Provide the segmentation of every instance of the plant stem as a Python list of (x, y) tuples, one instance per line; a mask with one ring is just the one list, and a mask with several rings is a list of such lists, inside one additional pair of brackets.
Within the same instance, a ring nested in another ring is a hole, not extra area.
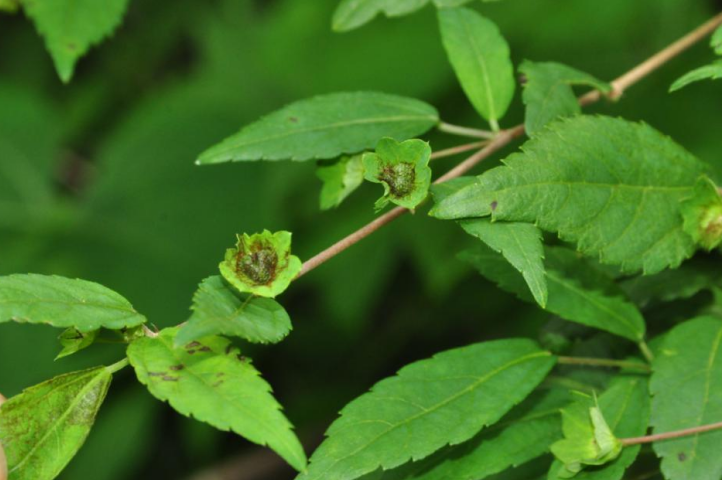
[(639, 437), (625, 438), (620, 439), (620, 442), (625, 446), (629, 446), (649, 443), (688, 436), (696, 435), (702, 433), (722, 429), (722, 422), (711, 424), (675, 431)]
[(596, 367), (627, 368), (631, 368), (643, 370), (647, 372), (651, 372), (651, 368), (647, 365), (639, 362), (619, 360), (598, 358), (572, 357), (559, 356), (557, 359), (558, 364), (567, 365), (589, 366)]
[(641, 352), (647, 361), (651, 363), (654, 359), (654, 355), (651, 350), (647, 344), (644, 340), (643, 340), (638, 343)]
[(473, 138), (492, 139), (497, 135), (493, 132), (455, 125), (444, 122), (440, 122), (437, 127), (439, 131), (455, 135), (464, 136)]
[(124, 358), (124, 359), (111, 365), (107, 367), (110, 371), (111, 373), (115, 373), (129, 365), (129, 361), (128, 358)]
[[(710, 33), (718, 26), (722, 24), (722, 13), (720, 13), (681, 39), (670, 45), (647, 60), (611, 82), (614, 89), (613, 98), (620, 98), (624, 91)], [(302, 269), (297, 278), (301, 277), (331, 258), (407, 212), (405, 208), (397, 207), (369, 223), (305, 262)], [(444, 175), (437, 179), (434, 184), (442, 183), (462, 175), (492, 154), (509, 144), (514, 139), (524, 134), (524, 125), (520, 124), (509, 129), (499, 131), (485, 147), (466, 159)], [(580, 105), (588, 105), (596, 102), (601, 98), (601, 94), (596, 90), (585, 95), (579, 99)], [(438, 127), (442, 129), (450, 124), (442, 123)]]
[(469, 143), (434, 152), (430, 156), (431, 160), (452, 156), (471, 150), (474, 150), (483, 147), (490, 142), (486, 140), (477, 142)]

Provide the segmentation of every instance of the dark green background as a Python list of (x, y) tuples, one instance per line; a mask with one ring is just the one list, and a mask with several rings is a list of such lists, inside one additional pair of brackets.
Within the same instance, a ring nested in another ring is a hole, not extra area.
[[(35, 28), (21, 15), (0, 15), (0, 274), (35, 272), (95, 280), (123, 294), (157, 326), (175, 325), (188, 317), (191, 296), (199, 281), (213, 272), (236, 232), (289, 229), (294, 232), (294, 252), (304, 260), (373, 218), (373, 202), (382, 188), (368, 183), (336, 211), (320, 213), (314, 163), (250, 163), (205, 167), (193, 166), (196, 154), (262, 115), (294, 100), (328, 91), (377, 90), (416, 97), (436, 105), (446, 121), (484, 128), (461, 93), (441, 46), (432, 7), (405, 19), (380, 20), (349, 34), (333, 34), (329, 26), (336, 0), (132, 1), (122, 28), (80, 62), (70, 86), (61, 85)], [(475, 275), (454, 256), (473, 241), (452, 224), (432, 220), (422, 211), (401, 219), (297, 282), (280, 298), (293, 318), (295, 332), (280, 345), (261, 348), (241, 345), (272, 384), (310, 451), (342, 405), (404, 364), (440, 350), (490, 338), (536, 334), (548, 316), (532, 307), (522, 305)], [(127, 370), (119, 374), (87, 444), (61, 478), (88, 480), (215, 478), (292, 478), (292, 474), (276, 457), (241, 440), (182, 418), (144, 393)], [(695, 0), (511, 0), (474, 6), (497, 22), (510, 44), (516, 65), (523, 59), (562, 61), (607, 80), (615, 77), (705, 20), (719, 7), (718, 2)], [(591, 111), (643, 120), (673, 137), (704, 160), (721, 168), (719, 124), (722, 90), (712, 82), (699, 83), (671, 96), (665, 90), (676, 77), (712, 59), (711, 50), (702, 43), (629, 91), (619, 103), (597, 105)], [(4, 323), (0, 327), (0, 391), (7, 396), (58, 373), (120, 359), (122, 350), (100, 345), (55, 363), (57, 330)], [(522, 120), (519, 92), (502, 126), (511, 126)], [(230, 461), (230, 476), (192, 476)], [(435, 150), (464, 140), (430, 135)], [(436, 173), (448, 170), (457, 158), (434, 163)]]

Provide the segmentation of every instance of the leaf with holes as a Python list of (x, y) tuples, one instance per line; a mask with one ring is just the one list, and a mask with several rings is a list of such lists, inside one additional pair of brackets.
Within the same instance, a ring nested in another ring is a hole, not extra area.
[(576, 243), (579, 250), (585, 254), (598, 256), (602, 263), (618, 265), (626, 272), (643, 271), (650, 275), (669, 267), (676, 267), (695, 250), (694, 240), (684, 231), (680, 201), (692, 195), (698, 178), (709, 168), (670, 139), (646, 125), (608, 117), (579, 116), (555, 122), (524, 145), (522, 153), (513, 154), (504, 161), (505, 166), (494, 168), (479, 176), (476, 183), (460, 190), (437, 204), (431, 212), (435, 217), (450, 219), (490, 216), (497, 220), (528, 222), (535, 223), (542, 229), (558, 233), (562, 239)]
[(421, 203), (427, 196), (431, 181), (432, 172), (428, 165), (431, 153), (431, 149), (428, 143), (417, 139), (398, 142), (391, 138), (384, 138), (378, 143), (375, 153), (368, 153), (363, 155), (364, 174), (366, 179), (374, 183), (381, 183), (384, 188), (384, 194), (375, 204), (376, 210), (381, 210), (390, 202), (408, 209), (413, 209)]
[(93, 46), (111, 34), (120, 25), (129, 0), (109, 0), (101, 3), (94, 0), (34, 0), (30, 2), (23, 2), (23, 7), (27, 15), (34, 23), (38, 31), (44, 38), (48, 49), (52, 57), (59, 76), (66, 83), (71, 79), (76, 62)]
[(305, 480), (332, 478), (336, 480), (350, 480), (372, 472), (379, 468), (390, 469), (412, 460), (419, 460), (447, 445), (455, 445), (470, 439), (485, 427), (495, 423), (516, 404), (525, 398), (545, 377), (556, 361), (548, 352), (540, 350), (534, 342), (524, 339), (508, 339), (477, 344), (440, 353), (433, 357), (406, 366), (395, 376), (378, 382), (371, 390), (344, 407), (339, 418), (329, 428), (326, 439), (312, 456), (308, 472), (298, 478)]
[(547, 280), (545, 276), (544, 261), (544, 249), (541, 233), (538, 228), (531, 224), (525, 223), (503, 222), (492, 222), (488, 219), (471, 219), (461, 221), (460, 224), (466, 232), (478, 238), (495, 251), (501, 253), (510, 264), (522, 274), (535, 300), (544, 309), (548, 298)]
[(27, 389), (4, 403), (0, 409), (0, 442), (5, 447), (10, 477), (14, 480), (51, 480), (58, 476), (85, 442), (109, 387), (115, 367), (96, 368), (62, 375)]
[(236, 161), (275, 160), (295, 160), (300, 161), (335, 158), (345, 154), (355, 154), (374, 147), (382, 137), (391, 137), (401, 141), (423, 134), (438, 123), (438, 113), (432, 106), (417, 100), (394, 95), (371, 92), (353, 92), (328, 94), (296, 102), (281, 109), (244, 128), (239, 132), (201, 154), (197, 160), (197, 164), (211, 164)]
[[(653, 396), (651, 423), (656, 434), (696, 427), (722, 421), (722, 322), (716, 317), (700, 317), (678, 325), (667, 334), (654, 361), (650, 389)], [(661, 470), (667, 480), (717, 480), (722, 477), (722, 457), (719, 453), (722, 442), (722, 430), (709, 432), (653, 443), (654, 450), (662, 459)]]
[(509, 46), (494, 23), (472, 10), (464, 8), (439, 9), (438, 14), (443, 45), (464, 91), (474, 107), (482, 117), (489, 121), (493, 129), (498, 129), (498, 121), (506, 112), (514, 95), (515, 83), (510, 55)]
[(102, 328), (117, 330), (138, 326), (146, 321), (145, 317), (137, 312), (127, 300), (115, 292), (101, 285), (83, 280), (33, 274), (22, 275), (21, 274), (0, 277), (0, 322), (13, 321), (24, 323), (43, 323), (62, 328), (74, 327), (81, 332), (86, 333)]
[(275, 451), (297, 470), (303, 470), (306, 463), (305, 453), (289, 422), (281, 411), (281, 407), (271, 393), (270, 385), (263, 379), (247, 358), (241, 356), (238, 350), (227, 340), (221, 337), (209, 337), (177, 349), (173, 346), (179, 328), (163, 329), (156, 338), (145, 337), (134, 341), (128, 348), (128, 356), (139, 380), (157, 398), (168, 403), (179, 413), (209, 424), (222, 431), (232, 431), (257, 444), (266, 445)]
[(175, 339), (175, 346), (181, 346), (202, 338), (215, 335), (237, 336), (254, 343), (277, 343), (288, 335), (292, 328), (290, 319), (284, 308), (273, 299), (238, 293), (218, 276), (212, 276), (202, 282), (193, 299), (193, 315), (180, 329)]
[(525, 129), (528, 135), (532, 136), (552, 121), (560, 117), (572, 116), (581, 113), (581, 107), (572, 89), (572, 85), (586, 85), (608, 94), (611, 90), (611, 85), (601, 81), (590, 75), (563, 64), (552, 62), (537, 62), (524, 61), (518, 69), (525, 77), (525, 81), (522, 98), (526, 106), (525, 115)]

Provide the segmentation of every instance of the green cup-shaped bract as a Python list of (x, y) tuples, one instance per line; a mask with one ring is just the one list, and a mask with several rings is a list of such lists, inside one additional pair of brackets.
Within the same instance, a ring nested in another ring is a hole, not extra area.
[(238, 240), (236, 248), (227, 249), (224, 260), (219, 266), (222, 276), (234, 287), (241, 292), (245, 292), (264, 297), (274, 297), (286, 290), (291, 281), (297, 276), (301, 269), (302, 263), (298, 257), (291, 255), (291, 233), (286, 231), (272, 233), (265, 229), (263, 232), (251, 235), (246, 234), (238, 235)]

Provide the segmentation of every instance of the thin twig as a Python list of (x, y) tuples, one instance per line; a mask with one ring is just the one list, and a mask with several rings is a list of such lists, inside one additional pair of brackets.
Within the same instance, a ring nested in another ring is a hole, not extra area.
[(495, 132), (454, 125), (444, 122), (440, 122), (437, 127), (439, 131), (455, 135), (464, 136), (474, 138), (491, 139), (495, 138), (496, 134)]
[[(679, 54), (709, 34), (718, 26), (722, 24), (722, 12), (690, 33), (651, 57), (647, 60), (611, 82), (614, 89), (611, 97), (616, 98), (620, 97), (624, 91)], [(374, 220), (305, 262), (302, 269), (297, 278), (302, 276), (400, 216), (409, 211), (401, 207), (397, 207)], [(483, 160), (507, 145), (516, 138), (524, 135), (524, 125), (520, 124), (512, 128), (498, 131), (488, 145), (465, 160), (444, 175), (437, 179), (433, 184), (439, 184), (463, 175)], [(586, 106), (601, 99), (601, 94), (597, 91), (593, 91), (580, 98), (579, 103)]]
[(651, 372), (651, 368), (646, 364), (640, 362), (619, 360), (599, 358), (575, 357), (570, 357), (560, 356), (556, 358), (559, 364), (566, 365), (589, 366), (596, 367), (625, 368), (638, 369), (647, 372)]
[(472, 150), (478, 149), (483, 147), (490, 143), (489, 139), (488, 140), (481, 141), (460, 145), (446, 149), (433, 152), (430, 157), (431, 160), (452, 156)]
[(702, 433), (722, 429), (722, 422), (706, 425), (670, 432), (639, 437), (625, 438), (620, 439), (620, 441), (624, 446), (628, 446), (651, 443), (666, 440), (688, 436), (696, 435)]

